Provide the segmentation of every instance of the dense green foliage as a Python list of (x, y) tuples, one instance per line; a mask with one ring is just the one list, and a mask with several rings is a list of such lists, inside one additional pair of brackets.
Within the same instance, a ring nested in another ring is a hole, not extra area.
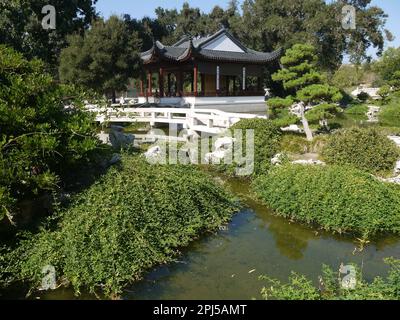
[(260, 278), (266, 282), (267, 286), (262, 289), (261, 294), (267, 300), (273, 299), (274, 300), (400, 300), (400, 260), (396, 260), (392, 258), (384, 260), (390, 267), (387, 278), (376, 277), (371, 283), (362, 278), (361, 272), (358, 269), (357, 276), (357, 282), (354, 289), (344, 289), (339, 278), (338, 280), (337, 272), (325, 265), (322, 270), (322, 275), (319, 281), (321, 287), (314, 286), (313, 282), (306, 277), (293, 272), (287, 284), (283, 284), (278, 280), (264, 276)]
[(399, 100), (395, 101), (393, 101), (384, 106), (379, 114), (379, 118), (380, 124), (385, 126), (400, 127), (400, 107)]
[(191, 7), (189, 3), (184, 3), (181, 9), (167, 9), (159, 8), (155, 10), (156, 18), (152, 19), (147, 17), (139, 20), (126, 16), (126, 20), (132, 29), (139, 32), (140, 38), (143, 39), (145, 49), (150, 49), (152, 42), (152, 37), (166, 44), (172, 44), (188, 33), (193, 36), (204, 36), (214, 33), (223, 25), (231, 30), (244, 44), (253, 49), (268, 52), (280, 47), (289, 48), (296, 43), (309, 43), (316, 47), (317, 53), (320, 58), (319, 64), (327, 69), (334, 70), (341, 65), (344, 54), (349, 54), (355, 63), (368, 58), (368, 49), (373, 46), (381, 53), (384, 47), (385, 38), (392, 39), (391, 33), (384, 29), (387, 16), (381, 8), (374, 6), (370, 6), (370, 0), (356, 1), (345, 0), (344, 2), (355, 6), (357, 10), (357, 29), (350, 32), (341, 27), (341, 14), (344, 3), (340, 1), (331, 3), (321, 0), (245, 0), (240, 9), (238, 0), (231, 0), (226, 9), (216, 6), (209, 12), (202, 12), (199, 8)]
[(326, 230), (341, 233), (351, 233), (366, 238), (371, 237), (379, 233), (391, 232), (396, 234), (400, 232), (400, 186), (380, 182), (369, 174), (350, 167), (330, 166), (311, 166), (293, 165), (273, 168), (267, 175), (257, 178), (254, 183), (255, 192), (280, 216), (309, 224), (315, 224)]
[(290, 154), (297, 154), (316, 153), (320, 153), (327, 140), (327, 135), (320, 135), (314, 138), (313, 141), (309, 141), (301, 135), (297, 134), (285, 133), (282, 137), (280, 146), (279, 151)]
[[(350, 0), (329, 2), (321, 0), (245, 0), (243, 6), (243, 14), (239, 24), (234, 24), (233, 28), (248, 45), (258, 50), (268, 51), (279, 46), (289, 48), (296, 43), (309, 43), (316, 47), (317, 53), (320, 58), (320, 65), (333, 70), (341, 65), (344, 53), (349, 54), (354, 62), (367, 58), (369, 47), (373, 46), (378, 49), (379, 53), (383, 51), (385, 40), (385, 36), (391, 40), (391, 34), (384, 29), (387, 16), (380, 7), (370, 6), (371, 0), (354, 1)], [(344, 4), (350, 4), (355, 6), (357, 11), (357, 29), (349, 32), (340, 26), (342, 9)]]
[(332, 77), (331, 82), (335, 87), (342, 89), (347, 89), (358, 86), (362, 81), (363, 73), (363, 72), (362, 68), (358, 66), (348, 65), (342, 65), (334, 74)]
[(232, 198), (201, 171), (190, 166), (157, 166), (148, 164), (144, 157), (124, 155), (121, 167), (113, 167), (103, 178), (77, 197), (68, 210), (61, 214), (56, 228), (46, 229), (22, 242), (12, 255), (17, 260), (8, 267), (9, 275), (3, 273), (3, 277), (28, 281), (35, 287), (39, 285), (43, 276), (42, 268), (47, 265), (54, 265), (58, 276), (67, 278), (77, 293), (85, 287), (92, 292), (102, 289), (106, 295), (120, 294), (125, 285), (137, 279), (150, 267), (170, 261), (181, 247), (185, 246), (202, 232), (214, 229), (228, 221), (236, 209), (236, 205)]
[(380, 75), (382, 79), (388, 83), (392, 80), (395, 73), (400, 70), (400, 48), (395, 48), (391, 47), (386, 50), (383, 54), (381, 58), (373, 64), (373, 69)]
[[(67, 45), (67, 36), (76, 33), (80, 33), (87, 29), (96, 15), (94, 6), (97, 0), (76, 0), (72, 1), (58, 0), (46, 1), (48, 0), (0, 0), (0, 43), (5, 44), (24, 54), (27, 59), (38, 58), (45, 62), (47, 67), (56, 73), (59, 60), (60, 51)], [(41, 24), (43, 18), (47, 15), (42, 13), (42, 8), (49, 4), (55, 7), (56, 11), (56, 29), (52, 30), (44, 30)]]
[(372, 173), (378, 173), (391, 172), (394, 168), (396, 162), (400, 157), (400, 150), (393, 142), (383, 135), (376, 128), (360, 128), (355, 127), (347, 129), (341, 130), (330, 136), (327, 143), (322, 151), (322, 155), (326, 162), (330, 164), (345, 165), (351, 165), (359, 169)]
[[(271, 108), (273, 117), (277, 115), (277, 109), (287, 109), (293, 101), (302, 102), (302, 123), (308, 140), (312, 140), (313, 136), (309, 125), (309, 121), (318, 123), (321, 121), (325, 123), (341, 110), (335, 103), (340, 101), (343, 97), (338, 89), (328, 84), (325, 76), (318, 70), (317, 65), (318, 58), (316, 54), (313, 46), (301, 44), (295, 44), (292, 48), (288, 49), (285, 54), (281, 59), (282, 69), (272, 75), (272, 79), (278, 82), (282, 82), (284, 88), (290, 95), (285, 98), (277, 98), (269, 100), (267, 103)], [(306, 113), (305, 104), (312, 109)]]
[(381, 98), (384, 103), (386, 102), (386, 100), (390, 94), (391, 92), (391, 87), (389, 85), (385, 85), (381, 87), (377, 93)]
[(364, 103), (371, 98), (369, 94), (365, 92), (362, 92), (357, 95), (357, 99), (363, 103)]
[[(11, 49), (0, 45), (0, 185), (0, 212), (10, 214), (13, 210), (12, 206), (15, 201), (27, 198), (56, 188), (60, 177), (84, 161), (89, 160), (100, 144), (95, 135), (95, 130), (91, 116), (82, 110), (80, 103), (84, 96), (74, 89), (56, 84), (50, 76), (44, 73), (42, 63), (36, 60), (28, 61)], [(68, 102), (72, 103), (75, 108), (65, 109), (64, 105)]]
[(141, 60), (139, 54), (141, 47), (141, 43), (138, 37), (137, 33), (129, 31), (126, 24), (116, 16), (112, 16), (106, 21), (100, 19), (93, 24), (90, 30), (86, 31), (84, 36), (76, 35), (69, 37), (69, 47), (63, 50), (61, 54), (60, 73), (60, 77), (63, 82), (82, 85), (95, 90), (101, 93), (107, 93), (115, 99), (115, 91), (120, 90), (126, 90), (126, 86), (130, 77), (138, 76), (140, 73)]
[(254, 172), (257, 174), (264, 172), (270, 167), (270, 161), (273, 156), (278, 152), (281, 135), (279, 128), (272, 121), (263, 119), (243, 119), (231, 128), (233, 130), (237, 129), (244, 130), (254, 130), (254, 150), (255, 168)]
[(366, 115), (368, 111), (368, 106), (365, 104), (352, 104), (348, 106), (347, 106), (345, 110), (344, 111), (345, 114), (360, 115)]
[[(159, 40), (166, 44), (173, 44), (183, 36), (189, 34), (193, 36), (205, 36), (216, 31), (223, 25), (228, 28), (249, 47), (266, 52), (282, 47), (287, 48), (298, 42), (309, 43), (315, 46), (322, 66), (333, 71), (342, 64), (343, 54), (349, 54), (354, 62), (368, 58), (368, 49), (373, 46), (381, 53), (384, 47), (385, 38), (392, 39), (391, 33), (384, 29), (387, 16), (382, 9), (376, 6), (370, 6), (371, 0), (356, 1), (344, 0), (357, 8), (357, 29), (349, 32), (340, 26), (340, 18), (344, 1), (328, 3), (322, 0), (268, 0), (244, 1), (240, 9), (238, 0), (230, 0), (226, 9), (216, 5), (210, 12), (202, 12), (199, 8), (191, 7), (189, 3), (184, 3), (180, 9), (165, 9), (160, 7), (155, 9), (155, 18), (134, 19), (124, 14), (124, 20), (129, 30), (138, 32), (145, 50), (151, 47), (153, 39)], [(96, 0), (77, 0), (73, 1), (55, 0), (50, 2), (57, 10), (56, 30), (42, 30), (41, 21), (45, 15), (41, 13), (42, 8), (49, 3), (44, 0), (0, 0), (0, 42), (10, 45), (30, 58), (37, 57), (45, 61), (52, 69), (56, 70), (61, 49), (67, 47), (67, 36), (77, 33), (81, 34), (91, 26), (93, 20), (98, 18), (95, 8)]]

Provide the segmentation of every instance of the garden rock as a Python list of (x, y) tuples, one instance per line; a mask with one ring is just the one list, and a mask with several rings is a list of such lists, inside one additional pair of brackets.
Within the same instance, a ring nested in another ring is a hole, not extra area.
[(400, 160), (398, 161), (397, 162), (395, 168), (395, 174), (400, 174)]
[(282, 163), (282, 159), (284, 155), (280, 153), (276, 154), (271, 160), (271, 164), (274, 165), (280, 165)]
[(315, 160), (312, 159), (308, 160), (297, 160), (292, 162), (292, 164), (307, 165), (326, 165), (325, 162), (319, 161), (321, 160)]
[(124, 134), (123, 131), (123, 127), (122, 130), (117, 127), (111, 127), (111, 132), (109, 136), (110, 142), (114, 149), (120, 149), (128, 147), (132, 145), (133, 145), (135, 138), (133, 134)]
[(396, 145), (400, 147), (400, 136), (388, 136), (389, 139), (396, 143)]
[(220, 150), (223, 149), (228, 150), (232, 148), (235, 141), (235, 139), (228, 137), (224, 137), (216, 140), (215, 144), (215, 148), (216, 150)]
[(122, 161), (122, 158), (120, 154), (114, 154), (110, 160), (109, 163), (110, 166), (114, 165)]
[(161, 153), (161, 147), (157, 146), (154, 147), (150, 148), (149, 148), (147, 152), (144, 154), (146, 158), (151, 158), (157, 156), (159, 156)]
[(289, 125), (291, 126), (281, 128), (281, 131), (286, 132), (303, 133), (304, 133), (304, 130), (302, 129), (297, 125)]

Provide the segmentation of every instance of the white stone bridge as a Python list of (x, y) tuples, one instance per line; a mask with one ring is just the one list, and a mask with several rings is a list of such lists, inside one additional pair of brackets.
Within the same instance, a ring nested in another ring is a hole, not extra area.
[(252, 114), (229, 113), (218, 110), (208, 109), (174, 108), (158, 108), (160, 107), (145, 108), (128, 106), (114, 105), (109, 108), (102, 108), (97, 106), (89, 105), (87, 107), (88, 111), (96, 113), (96, 121), (102, 123), (106, 122), (115, 123), (149, 123), (152, 127), (156, 124), (172, 124), (181, 125), (185, 129), (201, 133), (215, 134), (219, 134), (243, 119), (263, 118), (266, 119), (266, 116), (260, 116)]

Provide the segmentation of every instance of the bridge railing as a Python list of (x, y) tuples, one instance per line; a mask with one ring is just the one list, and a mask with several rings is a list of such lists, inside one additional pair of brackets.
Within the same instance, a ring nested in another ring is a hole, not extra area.
[(103, 122), (107, 121), (112, 122), (149, 122), (152, 126), (156, 123), (161, 123), (180, 124), (185, 125), (188, 129), (195, 128), (201, 130), (215, 132), (210, 129), (227, 129), (242, 119), (263, 118), (267, 117), (251, 114), (229, 113), (215, 109), (201, 109), (179, 108), (138, 108), (126, 107), (118, 105), (118, 108), (114, 107), (108, 108), (100, 108), (92, 105), (87, 110), (96, 114), (96, 121)]

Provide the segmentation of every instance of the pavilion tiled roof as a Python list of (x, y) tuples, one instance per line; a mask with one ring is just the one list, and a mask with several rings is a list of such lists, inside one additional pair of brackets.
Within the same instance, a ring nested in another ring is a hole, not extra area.
[[(145, 64), (160, 60), (158, 59), (174, 62), (183, 62), (193, 57), (204, 60), (224, 62), (250, 63), (257, 64), (264, 64), (269, 62), (276, 61), (282, 56), (282, 51), (281, 49), (268, 53), (260, 52), (252, 50), (244, 46), (225, 29), (222, 29), (211, 36), (195, 39), (188, 37), (183, 38), (172, 46), (165, 46), (159, 41), (154, 42), (153, 47), (140, 55)], [(222, 35), (223, 33), (234, 42), (243, 52), (226, 51), (214, 50), (205, 48), (208, 43)]]

